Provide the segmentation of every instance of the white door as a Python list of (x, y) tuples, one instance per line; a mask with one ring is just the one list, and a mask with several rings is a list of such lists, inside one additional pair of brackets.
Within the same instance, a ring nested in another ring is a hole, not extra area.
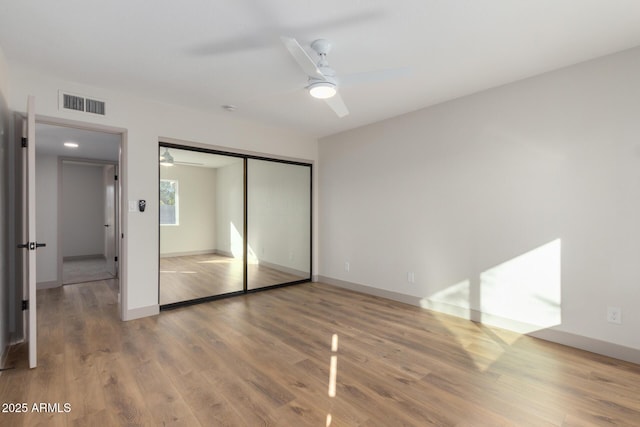
[(25, 341), (28, 347), (29, 367), (34, 368), (37, 364), (37, 341), (36, 292), (36, 249), (45, 245), (36, 242), (36, 210), (35, 157), (35, 100), (34, 96), (29, 96), (27, 103), (27, 119), (23, 131), (23, 141), (22, 156), (23, 160), (22, 175), (23, 201), (22, 205), (23, 217), (26, 221), (23, 230), (23, 243), (19, 246), (27, 253), (23, 257), (23, 301), (23, 320)]
[(104, 167), (104, 185), (105, 199), (105, 220), (104, 224), (105, 230), (105, 247), (106, 267), (108, 272), (115, 277), (117, 276), (116, 263), (116, 208), (115, 204), (116, 196), (116, 192), (115, 188), (116, 184), (115, 178), (116, 172), (114, 165), (109, 165)]

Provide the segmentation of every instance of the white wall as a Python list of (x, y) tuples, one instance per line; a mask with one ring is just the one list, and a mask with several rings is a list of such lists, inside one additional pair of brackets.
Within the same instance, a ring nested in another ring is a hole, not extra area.
[(38, 242), (46, 243), (46, 247), (39, 248), (37, 252), (36, 277), (37, 282), (51, 284), (58, 281), (58, 160), (57, 156), (40, 154), (36, 153), (36, 237)]
[(103, 165), (67, 163), (63, 161), (62, 168), (62, 257), (70, 257), (104, 255), (104, 233), (105, 209), (103, 171)]
[[(640, 49), (635, 49), (487, 91), (321, 140), (319, 161), (320, 275), (326, 278), (411, 297), (424, 305), (457, 313), (472, 311), (508, 317), (490, 308), (511, 306), (527, 280), (519, 269), (531, 259), (530, 267), (549, 268), (561, 287), (560, 321), (550, 330), (640, 350), (640, 312), (636, 307), (640, 297), (640, 74)], [(606, 321), (607, 306), (622, 307), (623, 325), (611, 324)], [(529, 288), (528, 300), (543, 299)], [(551, 258), (540, 257), (540, 250), (551, 250)], [(408, 272), (414, 272), (414, 283), (408, 282)], [(345, 271), (345, 262), (350, 262), (350, 271)]]
[(249, 247), (259, 260), (275, 268), (284, 267), (302, 273), (309, 272), (310, 214), (309, 207), (310, 167), (253, 159), (249, 159), (247, 168), (248, 240)]
[[(16, 111), (23, 111), (27, 96), (31, 94), (36, 95), (36, 111), (38, 115), (73, 121), (92, 123), (125, 129), (124, 155), (125, 159), (121, 173), (123, 180), (123, 200), (146, 199), (149, 203), (145, 212), (124, 212), (123, 266), (121, 281), (124, 290), (122, 296), (124, 318), (129, 319), (158, 311), (158, 252), (159, 248), (158, 223), (158, 143), (160, 138), (166, 139), (170, 138), (194, 142), (208, 146), (224, 147), (231, 151), (246, 151), (299, 159), (312, 162), (317, 159), (317, 140), (289, 130), (242, 120), (224, 111), (219, 113), (205, 112), (143, 100), (117, 91), (70, 82), (29, 68), (14, 62), (9, 63), (12, 76), (9, 107)], [(97, 117), (85, 114), (58, 110), (58, 93), (60, 89), (75, 93), (94, 96), (107, 101), (108, 117)]]
[(182, 254), (186, 255), (194, 253), (213, 253), (216, 249), (216, 169), (210, 168), (180, 165), (175, 165), (171, 167), (161, 167), (160, 174), (162, 179), (178, 180), (178, 193), (179, 225), (161, 225), (160, 254), (176, 256)]
[(233, 256), (236, 258), (242, 258), (243, 254), (244, 203), (244, 176), (243, 159), (238, 159), (238, 161), (226, 166), (217, 169), (216, 192), (217, 199), (216, 226), (216, 248), (220, 253)]

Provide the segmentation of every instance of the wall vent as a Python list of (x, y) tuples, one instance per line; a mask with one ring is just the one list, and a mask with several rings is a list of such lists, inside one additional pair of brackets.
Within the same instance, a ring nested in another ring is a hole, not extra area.
[(95, 114), (105, 116), (106, 114), (106, 105), (105, 101), (86, 97), (85, 96), (59, 91), (59, 109), (64, 110), (70, 110)]

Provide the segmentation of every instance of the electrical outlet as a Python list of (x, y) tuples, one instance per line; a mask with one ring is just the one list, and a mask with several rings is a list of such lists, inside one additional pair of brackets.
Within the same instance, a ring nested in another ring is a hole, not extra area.
[(349, 272), (350, 270), (350, 262), (346, 261), (344, 265), (344, 268), (345, 272)]
[(618, 324), (622, 324), (622, 317), (621, 308), (617, 307), (608, 307), (607, 310), (607, 321), (610, 323)]
[(415, 283), (415, 273), (413, 272), (408, 272), (407, 275), (407, 281), (410, 283)]

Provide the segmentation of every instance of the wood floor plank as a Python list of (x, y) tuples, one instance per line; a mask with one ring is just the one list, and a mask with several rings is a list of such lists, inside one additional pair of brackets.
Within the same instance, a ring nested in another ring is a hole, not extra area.
[(198, 423), (193, 413), (189, 407), (184, 401), (182, 396), (165, 373), (154, 359), (136, 368), (135, 380), (144, 397), (144, 401), (147, 408), (152, 415), (153, 420), (156, 425), (171, 426), (190, 426)]
[[(26, 345), (11, 347), (6, 366), (16, 367), (0, 375), (1, 402), (70, 403), (72, 412), (0, 414), (0, 426), (170, 425), (179, 426), (438, 426), (638, 426), (640, 418), (640, 366), (368, 295), (317, 283), (281, 288), (169, 311), (154, 317), (122, 322), (117, 319), (117, 286), (107, 281), (73, 285), (39, 291), (39, 368), (27, 368)], [(329, 393), (333, 365), (335, 369), (335, 396)]]

